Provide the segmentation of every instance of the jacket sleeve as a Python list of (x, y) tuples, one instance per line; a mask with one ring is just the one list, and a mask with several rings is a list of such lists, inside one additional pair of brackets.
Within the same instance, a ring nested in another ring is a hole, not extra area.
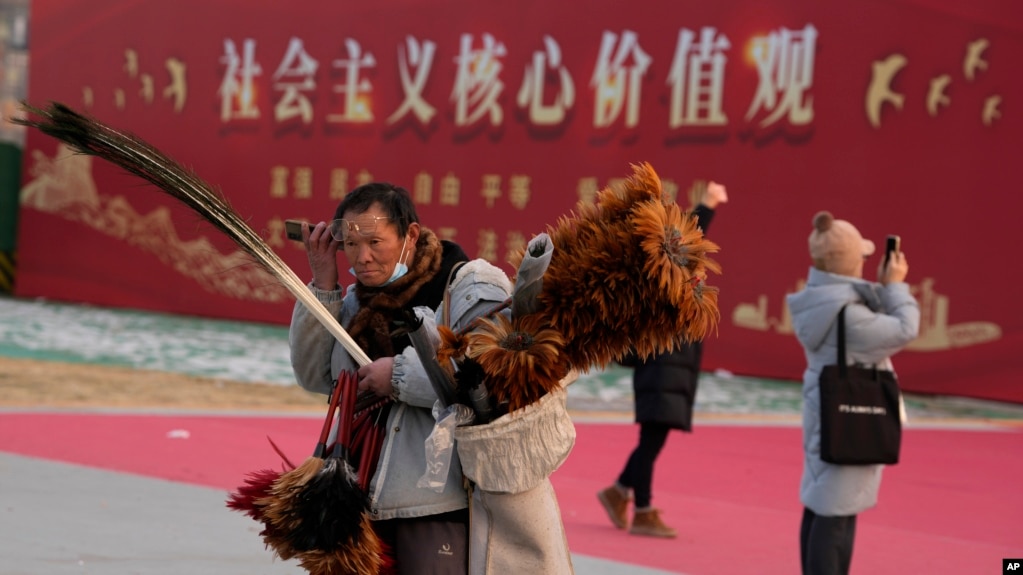
[(710, 224), (713, 219), (715, 212), (716, 211), (702, 204), (698, 204), (693, 210), (692, 213), (696, 218), (698, 227), (702, 230), (704, 234), (707, 234)]
[[(392, 374), (392, 387), (397, 392), (397, 396), (400, 401), (417, 407), (432, 408), (438, 397), (429, 378), (428, 372), (423, 365), (423, 360), (414, 347), (410, 345), (394, 357), (394, 362)], [(426, 307), (416, 307), (415, 312), (423, 322), (421, 328), (427, 335), (435, 349), (440, 343), (433, 310)], [(426, 359), (436, 361), (435, 357)]]
[[(298, 384), (305, 390), (329, 395), (335, 379), (332, 372), (332, 355), (336, 339), (301, 302), (296, 302), (289, 329), (289, 340), (291, 363)], [(334, 317), (338, 317), (342, 306), (341, 290), (323, 291), (309, 284), (309, 288), (319, 301), (324, 304)]]
[(902, 349), (917, 337), (919, 329), (920, 313), (918, 303), (910, 293), (909, 285), (903, 282), (889, 284), (880, 288), (879, 293), (881, 309), (874, 311), (863, 305), (848, 306), (846, 310), (846, 334), (848, 359), (869, 365), (882, 363)]
[[(503, 271), (482, 260), (474, 260), (464, 266), (465, 270), (459, 272), (449, 290), (452, 329), (457, 331), (479, 316), (485, 314), (510, 296), (510, 283)], [(438, 398), (429, 379), (420, 357), (411, 345), (395, 357), (391, 386), (397, 391), (399, 400), (414, 406), (430, 408)], [(435, 347), (440, 345), (440, 337), (437, 331), (437, 318), (433, 311), (424, 307), (415, 309), (424, 322), (422, 328), (427, 331)]]
[(467, 326), (474, 320), (492, 310), (511, 296), (512, 286), (505, 273), (485, 260), (473, 260), (464, 266), (464, 271), (460, 271), (451, 287), (450, 300), (450, 327), (457, 331)]

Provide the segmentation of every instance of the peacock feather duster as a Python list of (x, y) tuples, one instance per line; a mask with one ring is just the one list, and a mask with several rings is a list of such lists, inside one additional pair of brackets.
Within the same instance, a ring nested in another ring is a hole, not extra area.
[(214, 188), (191, 171), (136, 135), (115, 129), (95, 119), (80, 113), (61, 103), (53, 102), (46, 108), (35, 107), (23, 102), (21, 107), (28, 117), (10, 119), (14, 123), (34, 128), (65, 143), (77, 152), (101, 158), (151, 183), (159, 190), (187, 206), (234, 241), (239, 247), (279, 280), (338, 340), (361, 366), (372, 361), (295, 274), (237, 212), (220, 191)]

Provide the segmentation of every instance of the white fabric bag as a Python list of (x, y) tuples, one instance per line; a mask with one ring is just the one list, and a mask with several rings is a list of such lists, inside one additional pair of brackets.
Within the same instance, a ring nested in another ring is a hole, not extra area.
[(557, 498), (549, 477), (568, 457), (576, 437), (575, 429), (566, 408), (567, 392), (564, 386), (577, 379), (574, 371), (562, 381), (562, 387), (548, 394), (535, 403), (483, 425), (460, 427), (455, 430), (456, 446), (464, 475), (472, 482), (470, 504), (470, 550), (469, 573), (473, 575), (504, 575), (510, 573), (541, 573), (555, 575), (574, 574)]

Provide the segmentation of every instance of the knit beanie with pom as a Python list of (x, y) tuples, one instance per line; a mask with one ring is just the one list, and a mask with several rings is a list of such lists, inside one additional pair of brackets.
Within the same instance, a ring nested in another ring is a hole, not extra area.
[(809, 237), (809, 250), (815, 266), (821, 270), (841, 275), (858, 276), (857, 270), (865, 257), (874, 253), (875, 247), (873, 242), (863, 238), (859, 231), (847, 221), (835, 219), (829, 211), (820, 211), (813, 217), (813, 230)]

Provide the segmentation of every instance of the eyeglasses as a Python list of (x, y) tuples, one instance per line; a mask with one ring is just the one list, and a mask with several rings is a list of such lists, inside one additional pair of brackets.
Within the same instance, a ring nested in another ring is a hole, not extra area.
[(362, 237), (366, 237), (372, 235), (376, 230), (378, 226), (378, 221), (383, 220), (385, 221), (389, 219), (387, 216), (364, 216), (354, 220), (342, 219), (336, 219), (331, 222), (330, 227), (331, 236), (336, 240), (341, 241), (346, 241), (350, 235), (354, 233)]

